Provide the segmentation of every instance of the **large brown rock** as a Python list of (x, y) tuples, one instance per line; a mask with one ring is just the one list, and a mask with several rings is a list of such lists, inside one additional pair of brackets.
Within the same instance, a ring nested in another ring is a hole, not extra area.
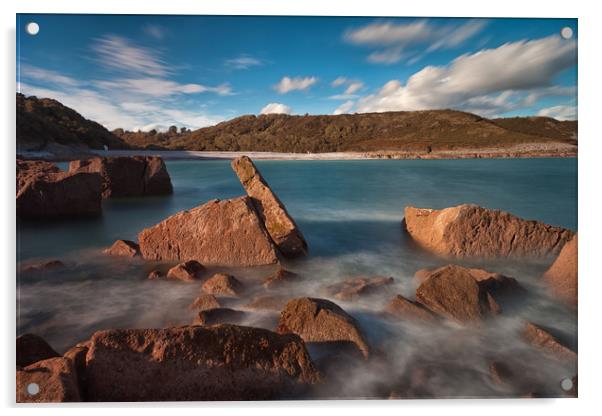
[(567, 304), (576, 307), (578, 300), (578, 240), (577, 233), (571, 240), (565, 244), (560, 253), (552, 265), (545, 273), (543, 277), (548, 284), (554, 294), (561, 300)]
[(293, 397), (306, 387), (319, 382), (320, 377), (301, 339), (293, 334), (280, 335), (268, 330), (231, 325), (216, 325), (212, 326), (193, 326), (159, 329), (108, 330), (95, 333), (91, 339), (87, 359), (87, 398), (92, 401), (154, 401), (261, 400)]
[(515, 279), (498, 274), (479, 269), (470, 269), (455, 265), (449, 265), (433, 270), (416, 291), (416, 300), (433, 312), (444, 317), (463, 323), (470, 322), (478, 322), (486, 318), (499, 313), (501, 309), (494, 297), (511, 292), (520, 290), (518, 284)]
[(16, 376), (16, 401), (19, 403), (39, 403), (62, 402), (76, 402), (81, 401), (75, 368), (73, 362), (69, 359), (61, 357), (51, 358), (37, 362), (17, 371)]
[(567, 229), (551, 226), (540, 222), (521, 219), (507, 212), (483, 208), (476, 205), (460, 205), (440, 210), (406, 207), (404, 221), (406, 229), (412, 238), (422, 247), (440, 256), (461, 258), (470, 257), (490, 258), (499, 257), (544, 257), (557, 254), (565, 243), (572, 238), (573, 232)]
[(133, 157), (100, 157), (84, 160), (72, 161), (69, 166), (69, 172), (92, 172), (100, 174), (102, 178), (102, 194), (104, 198), (115, 197), (127, 197), (151, 195), (160, 195), (171, 194), (173, 190), (169, 174), (163, 161), (160, 157), (146, 157), (137, 156)]
[(428, 323), (434, 323), (437, 319), (435, 315), (418, 302), (414, 302), (406, 298), (401, 295), (397, 295), (390, 301), (386, 307), (385, 312), (390, 315), (404, 320)]
[(273, 192), (254, 164), (251, 159), (246, 156), (242, 156), (233, 160), (231, 166), (238, 176), (245, 190), (252, 200), (270, 236), (282, 254), (286, 257), (295, 257), (307, 254), (307, 244), (301, 232), (291, 216), (287, 212), (283, 204)]
[(18, 194), (21, 188), (31, 179), (38, 176), (44, 176), (48, 174), (61, 172), (60, 168), (54, 164), (49, 162), (38, 160), (26, 160), (18, 158), (16, 160), (16, 193)]
[(34, 334), (27, 333), (19, 336), (16, 339), (16, 362), (17, 366), (24, 367), (39, 361), (60, 356), (44, 339)]
[(370, 349), (361, 332), (355, 319), (349, 315), (341, 308), (331, 301), (313, 298), (296, 298), (287, 303), (281, 313), (277, 330), (280, 334), (291, 332), (297, 334), (307, 342), (328, 342), (351, 343), (355, 344), (365, 357), (369, 357)]
[(101, 214), (101, 179), (99, 175), (94, 173), (72, 172), (58, 172), (32, 175), (25, 179), (19, 188), (16, 198), (17, 216), (21, 218), (47, 218), (89, 216), (96, 216)]
[(185, 262), (178, 264), (168, 270), (167, 274), (167, 278), (177, 280), (188, 282), (193, 282), (201, 278), (205, 271), (205, 267), (197, 261), (193, 260), (190, 260)]
[(249, 197), (240, 197), (228, 200), (214, 200), (190, 210), (177, 213), (154, 226), (141, 231), (138, 236), (140, 248), (143, 258), (151, 260), (173, 260), (178, 261), (197, 260), (206, 265), (235, 266), (251, 266), (273, 264), (278, 261), (276, 248), (266, 231)]

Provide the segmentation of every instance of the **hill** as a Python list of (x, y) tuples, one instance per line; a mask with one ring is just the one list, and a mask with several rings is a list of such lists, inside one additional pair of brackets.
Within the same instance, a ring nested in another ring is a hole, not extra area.
[(129, 149), (129, 145), (109, 131), (99, 123), (86, 119), (74, 110), (53, 99), (45, 98), (39, 99), (33, 95), (28, 97), (17, 92), (16, 99), (16, 113), (17, 151), (39, 151), (64, 147), (82, 149), (101, 149), (106, 145), (112, 149)]
[(395, 112), (333, 115), (311, 115), (299, 116), (275, 114), (254, 116), (248, 115), (196, 130), (179, 132), (175, 129), (165, 133), (125, 132), (121, 130), (113, 132), (132, 146), (145, 148), (208, 151), (263, 151), (307, 153), (354, 151), (437, 151), (492, 148), (508, 148), (515, 145), (550, 142), (575, 144), (577, 122), (560, 122), (552, 119), (537, 117), (489, 120), (469, 113), (452, 110), (432, 110), (428, 111)]

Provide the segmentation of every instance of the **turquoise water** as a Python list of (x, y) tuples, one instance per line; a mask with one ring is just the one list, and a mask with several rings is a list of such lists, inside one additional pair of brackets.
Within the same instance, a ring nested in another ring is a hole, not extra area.
[[(522, 320), (529, 319), (561, 329), (576, 343), (576, 316), (549, 298), (539, 278), (550, 262), (523, 263), (491, 262), (479, 266), (514, 276), (530, 291), (529, 301), (513, 309), (483, 333), (467, 332), (451, 347), (449, 328), (435, 331), (386, 321), (378, 314), (396, 292), (412, 297), (416, 284), (412, 277), (419, 268), (441, 265), (441, 261), (415, 247), (402, 231), (403, 206), (440, 208), (466, 203), (505, 210), (524, 218), (537, 220), (577, 230), (577, 159), (467, 159), (458, 160), (271, 161), (256, 161), (259, 169), (295, 219), (308, 241), (310, 256), (284, 265), (303, 276), (303, 283), (283, 292), (283, 296), (326, 296), (324, 286), (350, 276), (367, 275), (392, 275), (397, 282), (385, 296), (352, 302), (337, 302), (356, 317), (374, 344), (399, 350), (399, 369), (428, 349), (432, 360), (449, 360), (449, 354), (456, 353), (454, 360), (465, 360), (471, 369), (480, 373), (486, 372), (486, 361), (474, 359), (513, 351), (522, 345), (516, 334)], [(108, 259), (99, 252), (118, 238), (135, 239), (138, 232), (181, 210), (196, 206), (215, 198), (231, 198), (245, 193), (227, 161), (166, 161), (174, 187), (173, 196), (104, 201), (102, 218), (54, 223), (18, 223), (18, 261), (25, 263), (46, 259), (60, 258), (69, 264), (67, 270), (18, 277), (18, 332), (34, 332), (46, 337), (55, 348), (63, 350), (88, 337), (96, 330), (112, 327), (155, 327), (189, 323), (192, 318), (186, 307), (198, 294), (200, 285), (146, 280), (145, 276), (153, 266), (138, 260)], [(232, 301), (231, 307), (241, 307), (262, 290), (258, 283), (272, 268), (233, 271), (251, 289), (247, 298)], [(524, 363), (553, 380), (574, 371), (566, 366), (542, 365), (536, 358), (530, 357)], [(362, 381), (346, 387), (347, 395), (370, 397), (374, 380), (365, 375), (373, 369), (362, 368)], [(481, 396), (491, 394), (491, 388), (459, 383), (457, 388), (446, 393), (452, 396)], [(244, 323), (274, 329), (278, 313), (251, 313)], [(332, 397), (344, 394), (335, 390)]]

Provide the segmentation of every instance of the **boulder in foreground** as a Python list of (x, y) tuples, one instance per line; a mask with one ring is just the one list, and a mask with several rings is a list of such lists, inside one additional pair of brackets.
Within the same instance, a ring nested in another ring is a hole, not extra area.
[(277, 334), (268, 330), (231, 325), (215, 325), (211, 326), (192, 326), (161, 329), (140, 329), (100, 331), (94, 334), (89, 345), (86, 370), (88, 399), (92, 401), (158, 401), (261, 400), (297, 397), (306, 387), (319, 382), (320, 377), (301, 339), (293, 334)]
[(81, 401), (75, 368), (71, 360), (63, 357), (51, 358), (37, 362), (17, 371), (16, 378), (16, 401), (19, 403), (41, 403), (64, 402), (77, 402)]
[(286, 257), (295, 257), (307, 254), (307, 244), (301, 232), (291, 216), (287, 212), (285, 207), (271, 189), (254, 164), (251, 159), (246, 156), (242, 156), (233, 160), (231, 166), (238, 176), (245, 190), (252, 200), (270, 236), (282, 254)]
[(502, 310), (494, 298), (506, 292), (510, 292), (514, 290), (520, 290), (518, 284), (515, 279), (498, 274), (479, 269), (470, 269), (455, 265), (448, 265), (432, 271), (422, 284), (416, 290), (416, 300), (433, 312), (444, 317), (463, 323), (470, 322), (477, 323), (488, 317), (498, 314)]
[(489, 258), (500, 257), (535, 258), (556, 255), (565, 243), (572, 238), (573, 232), (567, 229), (551, 226), (541, 222), (525, 220), (503, 211), (492, 210), (469, 204), (438, 210), (406, 207), (404, 221), (407, 232), (422, 247), (440, 256), (462, 258), (470, 257)]
[(362, 353), (364, 357), (368, 357), (370, 352), (368, 345), (360, 331), (356, 320), (334, 303), (325, 299), (307, 298), (296, 298), (287, 303), (281, 313), (277, 330), (280, 333), (287, 333), (291, 332), (299, 335), (306, 342), (354, 343)]
[(69, 172), (91, 172), (100, 174), (102, 178), (102, 194), (103, 198), (118, 197), (127, 197), (171, 194), (173, 190), (169, 174), (163, 160), (159, 157), (148, 157), (137, 156), (133, 157), (99, 157), (86, 160), (80, 160), (72, 161), (69, 166)]
[(19, 336), (16, 339), (16, 364), (21, 367), (25, 367), (39, 361), (60, 356), (43, 338), (34, 334), (27, 333)]
[(273, 264), (278, 261), (276, 249), (262, 223), (249, 197), (240, 197), (228, 200), (214, 200), (190, 210), (177, 213), (154, 226), (141, 231), (138, 236), (141, 253), (144, 258), (150, 260), (172, 260), (177, 261), (196, 260), (206, 265), (233, 266), (252, 266)]
[(548, 284), (554, 294), (561, 300), (567, 304), (576, 307), (578, 299), (578, 242), (577, 233), (571, 240), (565, 244), (560, 253), (552, 265), (545, 273), (543, 277)]

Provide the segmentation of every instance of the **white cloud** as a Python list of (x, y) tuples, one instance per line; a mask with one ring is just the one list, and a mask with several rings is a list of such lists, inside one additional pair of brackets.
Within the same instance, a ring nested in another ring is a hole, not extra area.
[(346, 83), (348, 78), (341, 76), (331, 82), (331, 86), (334, 87), (338, 87)]
[(465, 109), (487, 115), (499, 110), (507, 111), (511, 108), (532, 104), (538, 95), (564, 95), (570, 93), (571, 89), (553, 86), (553, 80), (558, 73), (576, 64), (576, 42), (564, 40), (557, 36), (552, 36), (540, 39), (507, 43), (497, 48), (484, 50), (471, 54), (461, 55), (446, 66), (427, 66), (410, 77), (405, 86), (398, 80), (390, 80), (375, 94), (369, 95), (358, 100), (355, 105), (358, 112), (373, 112), (443, 108)]
[(384, 21), (375, 22), (360, 28), (347, 31), (344, 35), (344, 39), (353, 44), (381, 49), (372, 52), (368, 56), (368, 61), (373, 63), (390, 64), (398, 62), (405, 56), (404, 51), (419, 47), (429, 52), (440, 49), (457, 47), (481, 31), (486, 24), (485, 20), (472, 19), (461, 25), (435, 25), (427, 20), (421, 20), (408, 23), (396, 23)]
[(225, 63), (226, 65), (235, 69), (248, 69), (249, 67), (258, 66), (262, 65), (264, 63), (261, 60), (248, 55), (242, 55), (238, 57), (226, 60)]
[(65, 87), (75, 87), (79, 85), (79, 81), (73, 78), (66, 76), (54, 71), (44, 69), (27, 64), (22, 64), (20, 67), (19, 79), (32, 79), (55, 85), (59, 85)]
[(306, 90), (317, 82), (317, 78), (313, 76), (311, 77), (299, 77), (291, 78), (285, 75), (279, 83), (274, 86), (274, 87), (279, 93), (284, 94), (294, 90)]
[(358, 82), (351, 82), (348, 86), (344, 92), (344, 94), (354, 94), (363, 88), (364, 84), (362, 82), (356, 81)]
[(558, 120), (575, 120), (577, 117), (577, 110), (575, 106), (564, 106), (555, 106), (541, 109), (537, 115), (540, 116), (550, 117), (554, 118)]
[(334, 87), (346, 86), (346, 87), (343, 93), (334, 95), (328, 97), (329, 99), (338, 100), (347, 100), (352, 99), (357, 97), (356, 93), (360, 91), (364, 86), (363, 82), (356, 80), (350, 79), (346, 77), (341, 76), (331, 82), (331, 86)]
[(96, 40), (92, 48), (98, 55), (97, 61), (102, 65), (109, 68), (149, 76), (166, 76), (172, 72), (166, 63), (159, 55), (156, 50), (136, 45), (126, 38), (113, 35), (107, 35)]
[(354, 105), (353, 101), (350, 100), (345, 102), (338, 107), (334, 110), (333, 114), (336, 115), (347, 113), (352, 109)]
[(109, 90), (113, 90), (127, 94), (134, 94), (142, 96), (159, 97), (165, 97), (180, 94), (191, 94), (211, 92), (220, 95), (232, 95), (230, 86), (226, 84), (214, 87), (210, 87), (198, 84), (180, 84), (170, 80), (150, 77), (137, 79), (131, 78), (107, 80), (101, 80), (93, 81), (94, 85), (99, 88)]
[(292, 109), (288, 106), (284, 104), (280, 103), (270, 103), (261, 109), (260, 114), (290, 114), (292, 113)]

